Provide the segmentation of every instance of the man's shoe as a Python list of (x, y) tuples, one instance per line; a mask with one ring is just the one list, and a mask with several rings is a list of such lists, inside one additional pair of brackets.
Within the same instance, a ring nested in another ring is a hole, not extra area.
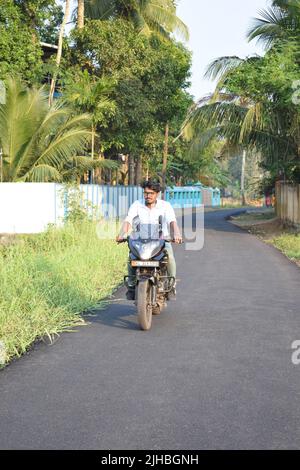
[(169, 293), (169, 299), (174, 300), (176, 300), (176, 284), (175, 284)]
[(127, 300), (135, 300), (135, 289), (128, 289), (128, 292), (127, 290), (126, 296)]

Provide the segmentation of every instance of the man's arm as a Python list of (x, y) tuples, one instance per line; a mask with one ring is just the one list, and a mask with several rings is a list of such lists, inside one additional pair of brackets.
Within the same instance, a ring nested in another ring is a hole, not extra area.
[(177, 221), (172, 221), (170, 224), (170, 230), (172, 239), (178, 244), (181, 244), (183, 240), (182, 241), (182, 236), (180, 232), (180, 230), (178, 226)]
[(116, 241), (119, 242), (123, 241), (128, 235), (131, 229), (131, 224), (125, 220), (123, 223), (121, 230), (119, 234), (116, 238)]
[(173, 208), (169, 202), (167, 202), (166, 205), (166, 215), (167, 221), (170, 225), (170, 233), (172, 240), (174, 240), (176, 244), (181, 244), (183, 240), (182, 237), (179, 227), (177, 223), (175, 212)]
[(116, 238), (116, 241), (119, 242), (123, 241), (129, 234), (131, 230), (132, 226), (132, 222), (134, 218), (138, 215), (137, 202), (137, 201), (131, 205), (129, 209), (128, 214), (123, 223), (121, 230), (119, 234)]

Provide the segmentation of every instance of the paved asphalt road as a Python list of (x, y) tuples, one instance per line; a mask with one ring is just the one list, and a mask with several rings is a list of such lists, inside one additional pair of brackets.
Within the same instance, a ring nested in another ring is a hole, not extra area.
[(205, 248), (199, 252), (185, 251), (184, 246), (176, 247), (179, 279), (177, 301), (171, 303), (161, 316), (155, 318), (151, 332), (139, 331), (133, 305), (124, 300), (125, 288), (120, 289), (107, 309), (90, 318), (91, 324), (72, 333), (64, 333), (53, 346), (39, 345), (28, 354), (0, 372), (0, 449), (212, 449), (300, 449), (300, 366), (293, 365), (291, 343), (300, 338), (300, 269), (274, 249), (225, 221), (226, 211), (206, 213), (205, 226)]

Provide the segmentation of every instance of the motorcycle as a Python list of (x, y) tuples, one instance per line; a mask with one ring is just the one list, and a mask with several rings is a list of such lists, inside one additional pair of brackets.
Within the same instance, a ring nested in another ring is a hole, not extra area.
[[(135, 274), (134, 278), (130, 280), (130, 285), (135, 285), (135, 304), (137, 308), (138, 319), (141, 329), (147, 331), (151, 329), (153, 315), (159, 315), (170, 299), (171, 294), (174, 290), (176, 279), (168, 275), (167, 269), (168, 261), (168, 254), (165, 248), (165, 243), (175, 241), (163, 238), (162, 223), (161, 216), (158, 225), (142, 224), (134, 222), (132, 234), (122, 241), (127, 241), (129, 248), (129, 261), (131, 265), (135, 270)], [(128, 287), (129, 276), (124, 276), (124, 283)]]

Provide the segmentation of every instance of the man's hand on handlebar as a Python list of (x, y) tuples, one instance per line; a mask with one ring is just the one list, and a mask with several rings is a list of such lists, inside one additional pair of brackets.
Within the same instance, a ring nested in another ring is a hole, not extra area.
[(174, 235), (174, 239), (173, 242), (177, 244), (181, 244), (183, 243), (183, 239), (182, 239), (181, 235), (176, 235), (175, 237)]
[(119, 243), (123, 243), (127, 241), (127, 235), (123, 234), (125, 235), (118, 235), (116, 238), (116, 242)]

